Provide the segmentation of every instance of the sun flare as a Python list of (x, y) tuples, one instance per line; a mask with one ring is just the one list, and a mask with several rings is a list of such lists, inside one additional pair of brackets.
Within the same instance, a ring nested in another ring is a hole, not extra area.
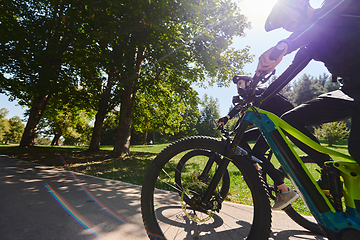
[[(241, 12), (245, 15), (252, 24), (252, 26), (257, 25), (264, 25), (268, 15), (269, 15), (272, 8), (278, 0), (235, 0), (240, 8)], [(316, 8), (320, 7), (323, 1), (324, 0), (310, 0), (310, 5), (315, 8)]]
[(252, 24), (252, 25), (257, 24), (265, 24), (265, 21), (275, 3), (276, 3), (276, 0), (239, 0), (237, 1), (241, 10), (242, 14), (244, 14)]

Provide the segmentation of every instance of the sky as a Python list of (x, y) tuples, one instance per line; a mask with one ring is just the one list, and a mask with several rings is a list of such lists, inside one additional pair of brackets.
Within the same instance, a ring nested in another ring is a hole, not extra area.
[[(243, 15), (245, 15), (251, 23), (251, 29), (245, 29), (245, 37), (233, 39), (233, 48), (241, 49), (248, 45), (250, 48), (250, 53), (255, 55), (253, 62), (246, 65), (243, 70), (251, 76), (253, 76), (255, 72), (257, 64), (257, 60), (262, 53), (276, 44), (280, 40), (288, 37), (290, 33), (282, 29), (277, 29), (270, 32), (265, 31), (264, 26), (266, 19), (270, 12), (272, 7), (276, 2), (276, 0), (233, 0), (237, 1)], [(225, 117), (232, 103), (232, 96), (237, 95), (236, 86), (234, 85), (227, 88), (211, 87), (204, 89), (195, 87), (199, 94), (200, 99), (206, 94), (218, 99), (220, 110), (220, 115)], [(3, 94), (0, 94), (0, 108), (5, 108), (9, 110), (8, 119), (14, 116), (18, 116), (23, 118), (23, 114), (26, 109), (21, 107), (15, 102), (9, 102), (7, 96)], [(322, 63), (312, 61), (303, 71), (299, 73), (298, 77), (306, 73), (315, 76), (328, 72)], [(292, 54), (285, 56), (281, 63), (277, 66), (276, 71), (278, 76), (289, 66), (294, 56), (294, 52)], [(310, 0), (311, 5), (316, 8), (322, 3), (322, 0)]]

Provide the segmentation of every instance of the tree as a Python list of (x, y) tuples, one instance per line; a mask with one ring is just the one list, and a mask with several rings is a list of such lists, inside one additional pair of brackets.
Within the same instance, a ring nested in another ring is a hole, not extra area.
[(53, 136), (53, 141), (52, 139), (51, 145), (59, 145), (60, 141), (60, 137), (65, 137), (64, 144), (70, 145), (84, 143), (88, 143), (90, 138), (89, 133), (91, 127), (90, 124), (90, 119), (92, 119), (93, 115), (91, 111), (86, 112), (73, 105), (69, 104), (64, 104), (57, 102), (52, 102), (46, 110), (39, 124), (39, 133), (43, 134), (46, 136)]
[(328, 146), (333, 146), (334, 143), (341, 139), (345, 139), (349, 137), (350, 131), (347, 127), (345, 122), (341, 121), (339, 122), (332, 122), (323, 124), (319, 127), (314, 127), (314, 133), (316, 137), (320, 139), (324, 139), (328, 141)]
[(19, 143), (24, 130), (24, 124), (23, 124), (21, 119), (17, 116), (13, 117), (8, 120), (9, 125), (9, 129), (5, 134), (4, 138), (5, 142), (10, 143)]
[(158, 65), (160, 70), (167, 68), (178, 69), (183, 76), (190, 75), (189, 81), (210, 79), (214, 82), (215, 78), (221, 84), (230, 79), (229, 75), (233, 75), (235, 71), (239, 71), (243, 63), (249, 60), (248, 51), (235, 51), (229, 48), (233, 36), (241, 36), (247, 24), (239, 13), (235, 5), (229, 1), (184, 1), (179, 2), (165, 1), (152, 2), (145, 1), (140, 4), (136, 3), (136, 13), (130, 16), (133, 28), (131, 34), (127, 34), (124, 42), (128, 43), (124, 52), (125, 65), (128, 70), (121, 78), (125, 88), (122, 92), (119, 126), (114, 147), (114, 153), (128, 153), (130, 144), (131, 121), (138, 85), (142, 84), (142, 76), (146, 75), (145, 65), (154, 72), (154, 66)]
[(216, 128), (216, 123), (219, 118), (220, 118), (218, 101), (216, 98), (210, 97), (210, 98), (205, 94), (203, 99), (201, 113), (200, 111), (200, 116), (198, 121), (198, 125), (197, 129), (199, 134), (202, 135), (212, 136), (216, 137), (219, 136), (219, 132)]
[(67, 128), (67, 130), (64, 134), (64, 144), (67, 145), (82, 145), (86, 144), (87, 146), (90, 142), (92, 129), (91, 122), (93, 118), (93, 112), (86, 112), (82, 110), (80, 110), (73, 116), (73, 120), (71, 128)]
[(251, 60), (247, 48), (235, 51), (229, 47), (234, 36), (242, 36), (244, 28), (250, 26), (235, 4), (228, 0), (194, 0), (127, 1), (121, 3), (110, 1), (83, 1), (79, 2), (46, 0), (34, 1), (5, 0), (1, 2), (0, 19), (2, 39), (0, 46), (1, 55), (0, 62), (1, 75), (0, 90), (9, 95), (12, 100), (18, 99), (21, 105), (30, 106), (29, 116), (20, 146), (32, 145), (38, 124), (51, 98), (62, 92), (80, 87), (90, 101), (91, 106), (96, 106), (97, 113), (91, 142), (89, 150), (98, 148), (103, 121), (107, 113), (116, 107), (120, 107), (120, 113), (116, 141), (114, 145), (114, 153), (127, 153), (129, 149), (133, 113), (136, 96), (142, 85), (150, 84), (158, 78), (154, 77), (174, 69), (173, 73), (181, 76), (189, 82), (204, 81), (225, 85), (232, 75), (242, 69), (243, 64)]
[(75, 39), (74, 35), (81, 25), (77, 17), (78, 12), (72, 7), (76, 4), (72, 1), (62, 1), (46, 0), (34, 1), (6, 0), (1, 2), (0, 24), (1, 24), (0, 32), (1, 36), (0, 52), (1, 56), (0, 64), (1, 72), (0, 91), (10, 96), (10, 100), (18, 100), (20, 105), (25, 105), (30, 108), (28, 120), (19, 146), (28, 146), (33, 144), (37, 129), (37, 126), (51, 98), (61, 92), (74, 86), (73, 76), (69, 74), (68, 69), (65, 63), (69, 51), (74, 50), (72, 44)]
[(52, 141), (50, 138), (48, 138), (37, 135), (37, 137), (35, 139), (36, 144), (39, 145), (50, 145)]
[(324, 87), (324, 93), (334, 91), (339, 89), (340, 85), (338, 81), (334, 82), (333, 82), (331, 78), (328, 78), (328, 79), (325, 84)]
[(294, 90), (293, 102), (297, 105), (298, 105), (314, 98), (318, 96), (321, 91), (316, 83), (318, 81), (309, 75), (305, 74), (295, 83), (293, 88)]
[(5, 108), (1, 108), (0, 111), (0, 143), (4, 142), (7, 143), (19, 143), (22, 134), (24, 130), (24, 125), (21, 120), (20, 117), (16, 116), (9, 119), (5, 118), (9, 111)]
[(337, 82), (334, 83), (328, 75), (324, 73), (323, 75), (320, 75), (316, 78), (312, 76), (305, 74), (299, 79), (295, 80), (293, 83), (289, 83), (281, 92), (284, 96), (288, 98), (290, 102), (291, 102), (295, 105), (299, 105), (305, 102), (313, 99), (324, 93), (325, 93), (339, 89), (339, 83)]
[[(90, 86), (92, 83), (94, 95), (97, 99), (97, 112), (91, 143), (88, 149), (95, 152), (98, 148), (101, 134), (101, 130), (106, 114), (116, 107), (120, 107), (120, 111), (116, 141), (114, 145), (114, 153), (128, 153), (130, 143), (133, 112), (137, 94), (142, 85), (152, 84), (162, 74), (166, 73), (170, 70), (191, 82), (208, 80), (213, 83), (215, 78), (221, 84), (226, 84), (230, 78), (226, 75), (232, 75), (242, 69), (244, 63), (251, 59), (247, 49), (235, 51), (229, 48), (232, 37), (243, 35), (243, 29), (249, 25), (231, 1), (204, 1), (200, 0), (192, 1), (187, 0), (175, 1), (169, 0), (153, 1), (141, 0), (139, 1), (131, 1), (121, 4), (109, 1), (92, 2), (85, 8), (80, 10), (83, 15), (82, 35), (78, 37), (89, 43), (87, 47), (81, 50), (80, 56), (85, 59), (92, 59), (91, 64), (83, 64), (79, 61), (74, 61), (73, 65), (80, 70), (80, 76), (94, 75), (87, 79), (85, 85)], [(101, 80), (102, 75), (91, 69), (98, 69), (104, 72), (105, 79)]]
[(174, 135), (175, 140), (176, 139), (180, 138), (185, 137), (196, 135), (198, 134), (198, 132), (196, 128), (197, 126), (197, 121), (199, 117), (200, 112), (199, 109), (194, 107), (189, 107), (191, 108), (187, 108), (183, 114), (182, 112), (182, 119), (183, 119), (180, 124), (180, 128), (177, 134)]
[(115, 141), (117, 127), (118, 125), (118, 121), (119, 109), (114, 109), (106, 115), (105, 121), (104, 121), (101, 134), (101, 145), (113, 145)]
[[(140, 86), (135, 102), (134, 111), (133, 126), (135, 131), (143, 134), (143, 143), (147, 143), (147, 136), (149, 131), (162, 133), (168, 135), (186, 135), (195, 130), (198, 112), (197, 106), (199, 101), (196, 93), (191, 87), (189, 82), (180, 75), (172, 74), (173, 71), (170, 70), (161, 74), (156, 81), (152, 81), (153, 83)], [(152, 141), (155, 142), (154, 135)]]
[(0, 143), (4, 142), (5, 138), (5, 134), (9, 131), (9, 124), (7, 119), (6, 118), (7, 115), (9, 111), (5, 108), (1, 108), (0, 111)]

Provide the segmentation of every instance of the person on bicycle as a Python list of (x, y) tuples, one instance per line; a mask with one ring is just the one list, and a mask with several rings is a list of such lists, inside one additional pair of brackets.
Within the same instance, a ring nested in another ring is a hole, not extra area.
[[(306, 126), (342, 120), (351, 117), (352, 121), (351, 131), (348, 141), (348, 149), (351, 156), (360, 164), (360, 149), (358, 145), (360, 141), (360, 80), (357, 72), (360, 68), (360, 0), (325, 0), (319, 10), (311, 7), (308, 0), (278, 0), (267, 19), (265, 25), (265, 31), (271, 31), (281, 27), (293, 33), (286, 39), (282, 40), (275, 46), (264, 52), (259, 58), (257, 74), (263, 71), (271, 72), (280, 62), (284, 56), (299, 49), (312, 59), (323, 62), (331, 74), (334, 81), (338, 80), (341, 86), (339, 90), (323, 94), (312, 100), (298, 106), (282, 115), (282, 119), (315, 141), (318, 139), (308, 130)], [(299, 147), (321, 166), (330, 159), (328, 155), (318, 152), (304, 144), (294, 140), (295, 144)], [(271, 60), (269, 56), (275, 50), (283, 50), (282, 54), (275, 60)], [(319, 184), (323, 189), (329, 186), (320, 180)]]
[[(253, 128), (246, 131), (241, 141), (240, 145), (244, 146), (248, 146), (248, 142), (252, 141), (256, 141), (255, 146), (251, 149), (251, 153), (263, 162), (261, 165), (263, 169), (273, 180), (275, 185), (279, 191), (276, 199), (272, 207), (273, 210), (279, 210), (284, 208), (296, 200), (299, 196), (295, 191), (287, 187), (283, 180), (278, 171), (273, 165), (265, 156), (265, 154), (269, 147), (266, 141), (260, 133), (260, 132), (257, 128)], [(279, 94), (274, 96), (268, 101), (261, 105), (261, 109), (263, 109), (273, 113), (279, 116), (288, 111), (294, 107), (286, 98)], [(248, 76), (234, 76), (233, 81), (237, 86), (238, 90), (245, 89), (251, 84), (252, 78)], [(241, 106), (241, 104), (234, 107), (227, 115), (223, 117), (218, 120), (217, 126), (221, 125), (225, 125), (229, 119), (233, 118), (241, 109), (238, 109), (237, 106)], [(265, 89), (261, 88), (257, 88), (256, 93), (259, 96)]]

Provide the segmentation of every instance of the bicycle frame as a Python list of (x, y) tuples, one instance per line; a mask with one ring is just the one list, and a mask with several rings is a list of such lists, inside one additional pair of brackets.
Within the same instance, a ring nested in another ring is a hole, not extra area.
[[(329, 235), (334, 235), (345, 229), (353, 229), (360, 230), (360, 166), (355, 162), (351, 156), (328, 149), (315, 142), (288, 124), (272, 113), (256, 108), (249, 108), (243, 117), (242, 121), (247, 121), (257, 126), (268, 143), (278, 160), (290, 177), (295, 186), (298, 190), (308, 208), (323, 230)], [(346, 210), (337, 212), (329, 200), (322, 191), (286, 137), (284, 131), (296, 138), (307, 145), (320, 152), (328, 154), (335, 157), (341, 158), (341, 160), (334, 159), (332, 163), (334, 167), (340, 171), (343, 187), (343, 195), (345, 200)], [(235, 143), (238, 140), (234, 139)]]

